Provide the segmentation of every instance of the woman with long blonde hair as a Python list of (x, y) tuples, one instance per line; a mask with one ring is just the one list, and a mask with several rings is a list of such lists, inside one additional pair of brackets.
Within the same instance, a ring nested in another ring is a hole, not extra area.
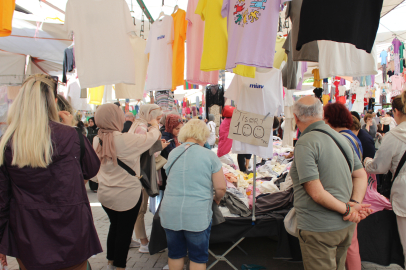
[(90, 207), (83, 179), (90, 179), (96, 175), (101, 163), (87, 139), (81, 140), (77, 131), (71, 125), (72, 115), (65, 111), (58, 112), (56, 104), (56, 83), (49, 75), (37, 74), (26, 79), (17, 97), (10, 108), (7, 121), (8, 126), (0, 142), (1, 153), (0, 160), (0, 261), (7, 266), (6, 255), (16, 257), (21, 269), (46, 270), (57, 270), (66, 269), (85, 270), (87, 266), (87, 259), (93, 255), (102, 252), (101, 246), (94, 225)]

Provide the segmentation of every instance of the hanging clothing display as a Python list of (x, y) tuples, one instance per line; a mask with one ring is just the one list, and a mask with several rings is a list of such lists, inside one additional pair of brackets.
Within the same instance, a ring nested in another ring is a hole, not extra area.
[(222, 17), (228, 17), (228, 51), (226, 69), (230, 70), (236, 67), (237, 64), (267, 68), (272, 68), (273, 66), (275, 51), (275, 41), (277, 34), (277, 30), (280, 7), (285, 1), (281, 0), (255, 1), (248, 3), (243, 3), (239, 0), (223, 0), (222, 13)]
[(318, 46), (317, 41), (310, 42), (303, 45), (299, 52), (296, 48), (298, 38), (300, 19), (301, 8), (302, 6), (303, 0), (293, 0), (287, 4), (286, 15), (286, 19), (290, 18), (292, 22), (292, 28), (291, 32), (292, 36), (292, 41), (293, 61), (298, 61), (319, 62), (319, 57)]
[(321, 88), (322, 86), (322, 80), (320, 78), (319, 69), (314, 69), (313, 68), (312, 73), (314, 76), (314, 81), (313, 86), (317, 88)]
[(104, 104), (102, 103), (104, 94), (105, 86), (98, 86), (100, 87), (89, 88), (89, 91), (88, 104), (100, 105)]
[(174, 35), (173, 50), (172, 73), (172, 90), (175, 90), (177, 86), (183, 85), (184, 79), (185, 54), (185, 46), (187, 26), (186, 16), (186, 12), (182, 9), (178, 9), (177, 12), (171, 15), (173, 19), (174, 27)]
[(0, 37), (3, 37), (10, 36), (12, 31), (12, 21), (15, 8), (15, 0), (3, 0), (1, 1), (0, 2)]
[(283, 86), (287, 88), (288, 89), (296, 89), (298, 83), (297, 79), (298, 63), (300, 62), (294, 61), (293, 60), (293, 56), (291, 40), (291, 33), (289, 33), (288, 37), (285, 42), (283, 46), (283, 48), (286, 53), (288, 59), (286, 64), (283, 68), (282, 70), (282, 74)]
[(67, 97), (68, 95), (68, 100), (74, 109), (78, 111), (80, 110), (89, 111), (91, 110), (91, 108), (88, 104), (88, 102), (87, 98), (81, 98), (81, 87), (79, 83), (79, 79), (74, 81), (70, 81), (67, 87), (68, 88), (68, 92)]
[[(235, 75), (228, 89), (225, 94), (225, 97), (234, 101), (239, 110), (265, 115), (269, 113), (271, 117), (275, 115), (280, 115), (283, 111), (283, 96), (282, 75), (280, 70), (274, 68), (266, 72), (256, 72), (255, 79)], [(264, 158), (273, 158), (273, 144), (270, 142), (268, 147), (264, 147), (251, 145), (234, 140), (233, 143), (233, 153), (242, 154), (254, 154)]]
[(224, 95), (224, 87), (221, 85), (211, 85), (206, 87), (206, 116), (208, 120), (208, 116), (210, 113), (210, 108), (214, 105), (219, 105), (221, 110), (224, 106), (225, 102)]
[(187, 34), (186, 33), (187, 41), (187, 52), (186, 67), (187, 65), (186, 74), (186, 80), (191, 83), (201, 85), (214, 84), (218, 84), (219, 72), (215, 71), (206, 72), (200, 70), (203, 48), (205, 23), (202, 20), (200, 16), (195, 13), (199, 0), (188, 0), (188, 4), (187, 8), (186, 19), (188, 21)]
[[(287, 62), (288, 60), (288, 56), (285, 48), (284, 47), (286, 39), (286, 38), (281, 37), (277, 36), (276, 41), (275, 49), (275, 53), (273, 67), (276, 68), (280, 69), (280, 67), (283, 61)], [(291, 52), (291, 47), (290, 50)]]
[(66, 50), (65, 48), (64, 55), (63, 64), (62, 81), (63, 83), (67, 83), (66, 73), (68, 72), (72, 72), (75, 67), (75, 62), (73, 48), (67, 48)]
[(374, 75), (378, 74), (376, 62), (377, 62), (377, 52), (375, 48), (373, 48), (371, 53), (367, 53), (365, 50), (357, 49), (354, 45), (346, 43), (341, 43), (324, 40), (318, 40), (319, 54), (319, 61), (320, 77), (325, 78), (337, 75), (342, 76), (359, 76)]
[(172, 68), (173, 54), (172, 43), (174, 39), (174, 25), (172, 16), (165, 15), (162, 19), (156, 21), (152, 24), (147, 43), (145, 52), (150, 54), (145, 91), (155, 91), (172, 89)]
[(148, 57), (145, 53), (146, 44), (147, 42), (143, 39), (137, 36), (129, 38), (134, 52), (134, 62), (137, 63), (135, 67), (135, 84), (123, 84), (123, 83), (115, 85), (115, 94), (117, 99), (134, 99), (138, 100), (143, 99), (146, 78), (148, 63)]
[(215, 133), (217, 137), (219, 135), (219, 133), (221, 114), (222, 107), (221, 107), (218, 105), (214, 105), (210, 107), (209, 112), (210, 114), (214, 116), (215, 119), (214, 122), (216, 124)]
[[(364, 50), (369, 53), (371, 53), (375, 40), (379, 24), (381, 11), (382, 10), (383, 0), (360, 0), (356, 1), (350, 0), (331, 1), (319, 0), (303, 0), (300, 18), (300, 25), (298, 37), (297, 50), (301, 50), (302, 46), (309, 42), (319, 40), (329, 40), (337, 42), (354, 44), (356, 48)], [(345, 16), (339, 12), (325, 12), (328, 11), (339, 11), (347, 11)], [(331, 29), (345, 29), (348, 31), (336, 31)]]
[[(84, 88), (96, 87), (100, 85), (110, 85), (120, 83), (134, 84), (135, 78), (135, 67), (134, 56), (129, 37), (129, 34), (135, 30), (129, 7), (125, 0), (103, 0), (103, 5), (97, 0), (69, 0), (66, 5), (66, 10), (64, 26), (70, 37), (73, 32), (75, 39), (75, 61), (81, 86)], [(90, 19), (92, 23), (85, 23), (89, 21)], [(108, 34), (105, 32), (108, 28)]]
[(325, 106), (329, 103), (330, 99), (330, 95), (326, 94), (323, 94), (322, 99), (321, 97), (323, 105)]
[(301, 74), (301, 78), (298, 83), (296, 89), (298, 90), (302, 90), (302, 86), (304, 79), (304, 74), (306, 73), (308, 66), (307, 62), (301, 62), (301, 69), (300, 67)]
[(168, 110), (171, 111), (174, 107), (174, 95), (172, 91), (168, 90), (165, 90), (161, 91), (156, 91), (155, 98), (155, 103), (159, 106), (164, 110)]
[(359, 87), (355, 90), (356, 98), (353, 105), (352, 110), (353, 111), (357, 111), (355, 112), (362, 113), (364, 110), (364, 96), (366, 92), (366, 87)]

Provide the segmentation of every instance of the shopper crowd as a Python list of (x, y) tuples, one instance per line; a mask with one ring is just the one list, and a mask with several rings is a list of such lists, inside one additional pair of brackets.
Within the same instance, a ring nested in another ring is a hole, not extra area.
[[(177, 112), (164, 113), (158, 105), (141, 105), (136, 119), (132, 113), (125, 113), (117, 104), (105, 104), (98, 107), (94, 117), (89, 118), (87, 128), (66, 100), (56, 94), (56, 82), (48, 75), (33, 75), (26, 79), (20, 92), (10, 109), (7, 122), (8, 126), (1, 140), (0, 173), (0, 261), (7, 266), (6, 255), (16, 257), (21, 269), (48, 270), (58, 269), (83, 270), (88, 268), (88, 258), (102, 250), (95, 228), (85, 187), (89, 179), (90, 189), (97, 193), (98, 198), (110, 221), (107, 242), (107, 269), (125, 269), (129, 248), (139, 248), (140, 253), (149, 253), (149, 244), (144, 221), (150, 194), (164, 193), (159, 213), (168, 243), (169, 270), (183, 270), (184, 259), (188, 254), (191, 270), (206, 269), (214, 203), (218, 205), (227, 191), (221, 163), (234, 164), (230, 155), (232, 140), (227, 137), (234, 108), (225, 106), (218, 138), (213, 115), (208, 115), (208, 121), (193, 119), (184, 122)], [(312, 97), (303, 97), (294, 104), (293, 115), (300, 134), (295, 147), (295, 158), (290, 171), (293, 184), (298, 235), (305, 269), (334, 269), (361, 270), (361, 262), (357, 234), (357, 224), (375, 211), (394, 208), (401, 242), (406, 255), (406, 168), (403, 164), (406, 158), (406, 92), (392, 99), (392, 112), (385, 112), (384, 117), (369, 112), (362, 118), (339, 103), (323, 106), (319, 99)], [(389, 171), (393, 174), (390, 201), (378, 193), (376, 175), (383, 175)], [(251, 155), (238, 155), (238, 164), (242, 172), (248, 171)], [(275, 134), (281, 136), (280, 121), (275, 117), (274, 126)], [(218, 145), (217, 155), (211, 150)], [(133, 231), (137, 240), (132, 239)]]

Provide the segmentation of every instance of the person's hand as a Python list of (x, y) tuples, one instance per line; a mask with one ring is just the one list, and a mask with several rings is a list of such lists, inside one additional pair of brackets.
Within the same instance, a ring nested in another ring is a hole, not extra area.
[(206, 119), (204, 119), (204, 122), (207, 123), (209, 121)]
[(369, 162), (373, 160), (372, 158), (368, 157), (367, 156), (364, 160), (364, 166), (369, 163)]
[(343, 217), (343, 220), (348, 221), (355, 223), (359, 223), (361, 219), (359, 216), (359, 214), (356, 208), (350, 206), (350, 213), (348, 215)]
[(152, 119), (149, 123), (150, 125), (159, 129), (159, 125), (157, 119)]
[(371, 204), (360, 204), (353, 202), (349, 202), (349, 205), (357, 210), (359, 214), (360, 219), (362, 220), (369, 216), (369, 215), (373, 213), (373, 211), (374, 210), (370, 209)]
[[(3, 267), (6, 266), (8, 266), (7, 262), (6, 255), (2, 254), (0, 254), (0, 261)], [(3, 270), (2, 268), (1, 270)]]
[(59, 112), (58, 113), (59, 117), (62, 119), (62, 123), (68, 125), (72, 125), (73, 115), (72, 116), (69, 112), (65, 111), (61, 111)]
[(170, 142), (166, 142), (166, 140), (165, 139), (161, 139), (162, 147), (162, 149), (165, 149), (169, 144), (170, 146)]
[(213, 200), (215, 201), (217, 205), (220, 205), (221, 200), (216, 200), (216, 198), (217, 197), (213, 196)]

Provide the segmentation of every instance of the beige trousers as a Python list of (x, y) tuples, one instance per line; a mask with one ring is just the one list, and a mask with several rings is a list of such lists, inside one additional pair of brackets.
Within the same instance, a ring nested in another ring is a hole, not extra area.
[(303, 260), (305, 270), (345, 270), (345, 265), (348, 247), (351, 245), (353, 235), (356, 224), (353, 224), (348, 227), (339, 231), (327, 232), (315, 232), (299, 230), (299, 239)]
[(142, 202), (138, 215), (134, 228), (136, 239), (146, 239), (147, 237), (145, 226), (145, 224), (144, 217), (147, 211), (148, 203), (149, 196), (148, 195), (144, 188), (142, 190), (142, 195), (143, 197)]

